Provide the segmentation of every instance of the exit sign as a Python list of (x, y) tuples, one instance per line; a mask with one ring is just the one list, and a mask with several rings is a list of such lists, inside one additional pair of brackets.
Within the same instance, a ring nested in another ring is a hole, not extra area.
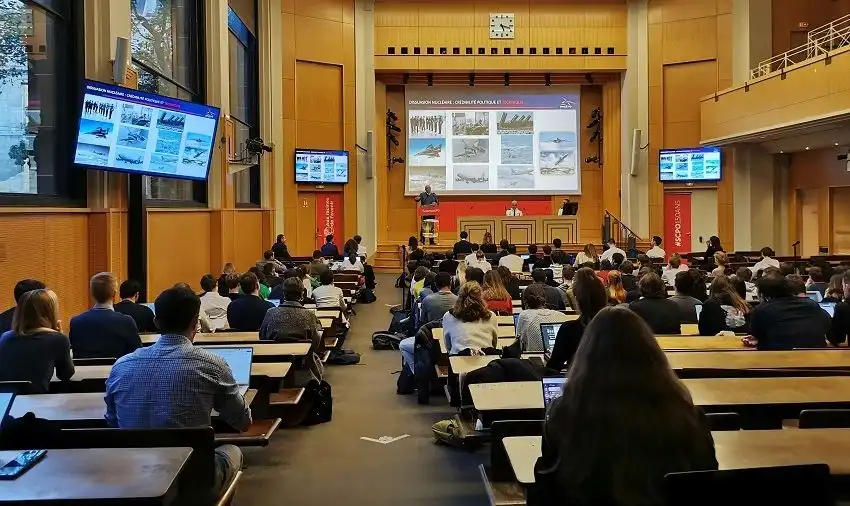
[(798, 23), (798, 27), (801, 28), (807, 28), (809, 27), (809, 23), (806, 21), (802, 21)]

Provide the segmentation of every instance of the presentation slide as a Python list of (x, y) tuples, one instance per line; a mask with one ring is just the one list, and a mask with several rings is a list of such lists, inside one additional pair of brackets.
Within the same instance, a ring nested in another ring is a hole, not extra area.
[(544, 193), (579, 194), (581, 190), (580, 180), (579, 123), (579, 87), (547, 87), (543, 93), (540, 88), (511, 87), (502, 89), (488, 88), (406, 87), (407, 152), (407, 195), (417, 195), (429, 184), (437, 194), (525, 194)]
[(717, 148), (691, 148), (693, 149), (661, 150), (659, 154), (660, 181), (716, 181), (721, 179), (721, 150)]
[(295, 149), (295, 181), (301, 183), (347, 183), (349, 171), (349, 155), (346, 151), (311, 150)]
[(218, 108), (92, 81), (86, 81), (74, 163), (100, 169), (197, 180), (207, 180), (219, 114)]

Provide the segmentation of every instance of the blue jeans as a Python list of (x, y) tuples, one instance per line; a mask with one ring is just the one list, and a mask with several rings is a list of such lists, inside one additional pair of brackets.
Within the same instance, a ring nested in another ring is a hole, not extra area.
[(401, 340), (399, 344), (399, 349), (401, 353), (402, 359), (402, 363), (407, 364), (411, 371), (415, 373), (414, 366), (415, 360), (414, 356), (415, 344), (415, 337), (411, 337)]

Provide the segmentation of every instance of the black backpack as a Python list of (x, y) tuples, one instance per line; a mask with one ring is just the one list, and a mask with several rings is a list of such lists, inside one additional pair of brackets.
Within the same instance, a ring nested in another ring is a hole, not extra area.
[(369, 304), (374, 303), (377, 299), (372, 289), (366, 288), (362, 288), (358, 293), (357, 298), (357, 302), (361, 304)]
[(399, 342), (405, 338), (404, 335), (383, 331), (379, 331), (374, 333), (373, 332), (372, 341), (373, 349), (378, 350), (395, 350), (399, 349)]
[(330, 384), (325, 381), (320, 381), (312, 380), (306, 385), (303, 397), (306, 403), (310, 403), (310, 407), (300, 425), (310, 426), (327, 422), (332, 420), (333, 402), (332, 393)]

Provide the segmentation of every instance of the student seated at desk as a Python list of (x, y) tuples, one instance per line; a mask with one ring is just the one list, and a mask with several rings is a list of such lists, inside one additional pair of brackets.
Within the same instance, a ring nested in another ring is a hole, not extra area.
[(521, 291), (519, 287), (519, 282), (508, 267), (501, 265), (495, 269), (500, 275), (505, 288), (512, 300), (521, 300)]
[(498, 322), (495, 314), (487, 308), (481, 285), (474, 281), (469, 281), (460, 288), (457, 300), (452, 308), (444, 315), (442, 323), (445, 343), (450, 355), (456, 355), (465, 350), (471, 350), (477, 352), (486, 348), (496, 348), (498, 343)]
[(232, 301), (242, 297), (242, 295), (240, 292), (240, 277), (237, 273), (228, 274), (225, 281), (227, 290), (227, 297)]
[[(473, 267), (482, 270), (482, 272), (487, 272), (491, 270), (492, 266), (486, 258), (485, 254), (482, 250), (478, 249), (473, 253), (466, 257), (466, 260), (468, 267)], [(474, 258), (470, 258), (471, 255)]]
[(280, 274), (276, 271), (274, 265), (270, 263), (268, 263), (263, 266), (262, 273), (265, 281), (264, 284), (269, 287), (269, 295), (265, 298), (270, 298), (270, 293), (275, 287), (279, 286), (283, 279)]
[(561, 504), (623, 506), (664, 504), (663, 478), (667, 473), (718, 469), (713, 440), (704, 415), (693, 403), (688, 391), (675, 376), (651, 329), (631, 311), (623, 307), (612, 307), (601, 310), (588, 326), (572, 363), (562, 396), (551, 403), (543, 430), (542, 453), (535, 466), (536, 490), (540, 493), (530, 497), (529, 506)]
[(816, 291), (820, 292), (821, 296), (824, 296), (827, 286), (823, 272), (821, 268), (817, 266), (809, 267), (808, 278), (806, 281), (806, 287), (807, 291)]
[(757, 297), (757, 289), (756, 284), (752, 282), (752, 278), (753, 274), (749, 267), (743, 267), (738, 268), (735, 274), (737, 278), (744, 282), (745, 290), (747, 296), (752, 297)]
[(13, 319), (13, 328), (0, 336), (0, 381), (28, 381), (33, 385), (34, 393), (47, 393), (55, 368), (56, 376), (61, 380), (69, 380), (73, 375), (75, 370), (70, 353), (70, 341), (61, 331), (61, 324), (58, 318), (58, 301), (54, 292), (46, 289), (34, 289), (20, 295)]
[(507, 247), (507, 254), (501, 257), (498, 262), (499, 267), (506, 267), (511, 272), (522, 272), (524, 265), (523, 259), (516, 254), (516, 246), (509, 244)]
[(222, 296), (215, 291), (215, 279), (211, 273), (201, 277), (200, 284), (203, 293), (200, 295), (201, 305), (201, 310), (209, 319), (210, 324), (213, 331), (225, 328), (227, 325), (227, 308), (231, 302), (230, 298)]
[(96, 303), (93, 308), (71, 319), (69, 337), (73, 353), (75, 358), (119, 358), (142, 346), (137, 326), (131, 317), (114, 311), (113, 304), (117, 289), (117, 282), (112, 273), (104, 272), (91, 277), (90, 292)]
[[(252, 422), (251, 412), (240, 392), (228, 364), (220, 357), (192, 344), (197, 331), (201, 301), (192, 291), (184, 288), (169, 288), (158, 296), (155, 302), (156, 320), (162, 336), (155, 343), (123, 357), (115, 363), (106, 382), (106, 421), (110, 427), (127, 428), (153, 428), (202, 427), (211, 425), (211, 411), (215, 408), (221, 419), (236, 430), (246, 431)], [(215, 479), (211, 493), (217, 497), (242, 467), (242, 452), (234, 445), (222, 445), (215, 449)]]
[(792, 350), (796, 348), (817, 348), (825, 346), (825, 337), (829, 331), (831, 321), (828, 314), (816, 303), (806, 297), (794, 297), (788, 280), (778, 272), (768, 271), (758, 282), (759, 291), (762, 301), (752, 312), (750, 323), (750, 335), (745, 340), (745, 344), (755, 346), (760, 350)]
[(843, 302), (837, 303), (834, 309), (828, 339), (834, 346), (845, 343), (850, 333), (850, 269), (842, 275)]
[(681, 272), (690, 270), (688, 266), (682, 263), (681, 258), (678, 253), (674, 253), (671, 257), (667, 266), (664, 267), (661, 275), (663, 280), (667, 286), (674, 286), (677, 275)]
[(255, 267), (252, 267), (247, 271), (254, 274), (258, 281), (259, 290), (258, 293), (261, 298), (265, 300), (268, 299), (271, 289), (268, 284), (265, 276), (262, 271)]
[(241, 290), (243, 294), (240, 298), (233, 300), (227, 308), (227, 319), (231, 330), (236, 331), (259, 331), (267, 311), (275, 305), (259, 297), (259, 283), (255, 275), (251, 272), (247, 272), (241, 276), (240, 281)]
[(364, 271), (364, 265), (357, 256), (356, 253), (350, 253), (342, 261), (334, 265), (334, 270), (347, 271), (357, 271), (362, 274)]
[(501, 274), (497, 271), (491, 270), (484, 274), (483, 294), (489, 310), (493, 311), (498, 315), (512, 315), (513, 311), (512, 298), (505, 288), (502, 279)]
[(444, 272), (440, 272), (435, 277), (434, 283), (437, 291), (424, 298), (421, 303), (421, 310), (420, 323), (424, 325), (433, 321), (441, 320), (447, 311), (451, 309), (457, 300), (457, 296), (451, 292), (451, 276)]
[(577, 269), (583, 266), (588, 263), (592, 263), (595, 269), (599, 262), (599, 258), (596, 253), (595, 246), (591, 243), (587, 243), (584, 248), (583, 251), (579, 252), (575, 258), (573, 266)]
[(141, 288), (139, 283), (131, 278), (121, 283), (119, 290), (120, 302), (114, 305), (115, 311), (131, 317), (135, 322), (139, 332), (158, 332), (155, 325), (153, 311), (148, 307), (142, 304), (137, 303)]
[(308, 273), (312, 278), (317, 279), (321, 274), (321, 273), (329, 270), (328, 266), (324, 259), (320, 250), (315, 250), (312, 255), (312, 259), (309, 265), (308, 269)]
[(263, 255), (263, 259), (258, 261), (256, 264), (257, 270), (264, 271), (266, 264), (271, 264), (273, 269), (274, 270), (282, 274), (286, 269), (285, 265), (281, 262), (275, 258), (274, 253), (270, 250), (266, 250)]
[[(621, 304), (626, 302), (627, 294), (622, 282), (622, 274), (618, 271), (609, 271), (608, 274), (607, 297), (608, 302), (613, 305)], [(602, 286), (601, 280), (599, 285)]]
[[(313, 290), (312, 294), (315, 301), (317, 310), (326, 307), (337, 307), (344, 311), (346, 308), (343, 291), (334, 285), (334, 277), (332, 272), (328, 271), (320, 275), (319, 281), (321, 285)], [(425, 270), (427, 275), (427, 268)]]
[(713, 256), (716, 266), (711, 272), (711, 277), (716, 277), (721, 276), (726, 274), (726, 266), (729, 260), (727, 254), (723, 251), (716, 251)]
[(668, 298), (678, 306), (678, 315), (680, 324), (694, 324), (698, 323), (698, 319), (696, 311), (696, 307), (704, 303), (692, 295), (695, 290), (694, 286), (697, 281), (690, 271), (681, 271), (676, 275), (675, 282), (675, 295)]
[(23, 294), (31, 290), (44, 289), (46, 288), (45, 284), (41, 281), (30, 279), (25, 279), (18, 282), (14, 288), (14, 299), (16, 305), (12, 307), (0, 314), (0, 335), (12, 329), (13, 316), (18, 302)]
[(516, 334), (523, 352), (544, 352), (540, 323), (557, 323), (566, 321), (566, 314), (546, 307), (546, 295), (543, 284), (535, 283), (528, 286), (523, 292), (522, 300), (524, 309), (519, 315), (516, 328)]
[(335, 258), (340, 256), (339, 251), (337, 247), (334, 243), (334, 235), (326, 235), (326, 243), (322, 246), (320, 250), (323, 257), (331, 257)]
[(555, 310), (565, 310), (566, 308), (563, 291), (546, 283), (546, 273), (544, 269), (539, 269), (535, 268), (532, 272), (531, 275), (534, 285), (538, 285), (543, 289), (546, 299), (546, 307)]
[(643, 318), (655, 334), (680, 334), (679, 306), (667, 298), (666, 288), (658, 275), (650, 271), (639, 280), (639, 289), (642, 299), (630, 303), (629, 308)]
[(580, 343), (586, 327), (599, 311), (606, 307), (608, 300), (605, 288), (591, 268), (580, 268), (574, 276), (574, 282), (571, 289), (576, 299), (580, 315), (579, 319), (566, 322), (561, 325), (555, 339), (554, 348), (550, 350), (551, 354), (547, 364), (548, 368), (559, 371), (563, 369), (567, 364), (571, 363)]
[[(217, 284), (217, 289), (219, 294), (225, 297), (229, 297), (229, 288), (227, 282), (227, 278), (232, 275), (236, 275), (236, 271), (234, 265), (229, 262), (224, 265), (223, 273), (218, 277)], [(238, 282), (237, 287), (238, 289)]]
[(704, 303), (699, 318), (699, 334), (703, 336), (714, 336), (723, 331), (730, 331), (738, 333), (745, 333), (749, 331), (748, 320), (751, 310), (748, 304), (733, 287), (729, 279), (724, 274), (715, 277), (710, 286), (710, 296)]

